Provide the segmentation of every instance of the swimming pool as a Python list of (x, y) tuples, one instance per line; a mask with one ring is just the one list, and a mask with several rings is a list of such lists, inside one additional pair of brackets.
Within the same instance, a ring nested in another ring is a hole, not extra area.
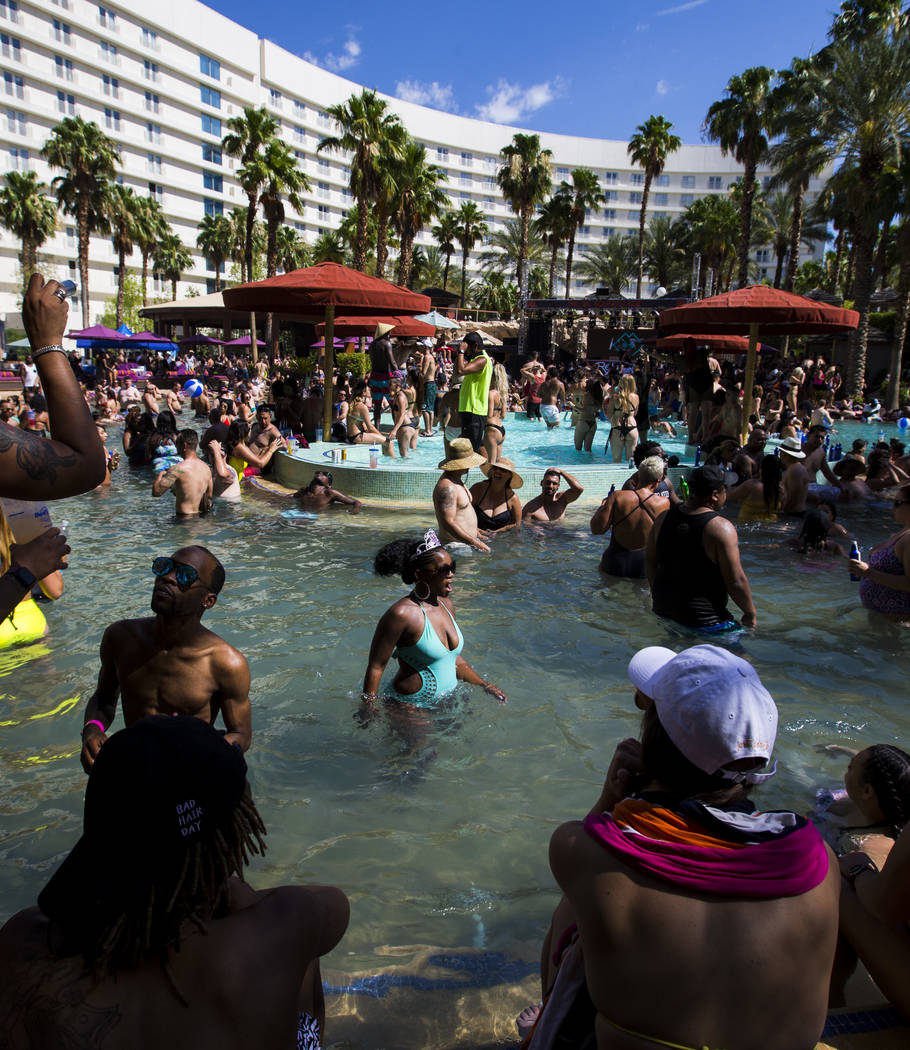
[[(77, 759), (83, 706), (94, 687), (101, 630), (114, 619), (146, 614), (152, 586), (151, 559), (190, 541), (208, 545), (227, 566), (227, 586), (205, 623), (241, 649), (251, 663), (254, 739), (249, 758), (253, 791), (269, 829), (269, 853), (250, 870), (255, 886), (298, 880), (335, 883), (352, 898), (351, 929), (323, 966), (329, 988), (329, 1040), (354, 1048), (474, 1047), (514, 1037), (513, 1017), (537, 995), (539, 945), (557, 896), (547, 862), (547, 841), (557, 823), (588, 812), (617, 740), (636, 732), (638, 720), (625, 670), (630, 654), (645, 644), (688, 645), (651, 615), (645, 586), (629, 581), (604, 582), (596, 568), (604, 543), (587, 532), (589, 510), (571, 509), (564, 529), (512, 532), (494, 539), (492, 556), (459, 556), (455, 601), (468, 661), (509, 694), (505, 707), (471, 690), (427, 723), (425, 744), (413, 755), (384, 719), (363, 728), (354, 720), (369, 642), (379, 616), (406, 588), (371, 574), (372, 557), (385, 541), (430, 525), (426, 512), (343, 513), (289, 527), (278, 516), (287, 503), (248, 494), (238, 507), (220, 506), (208, 520), (175, 523), (171, 498), (151, 499), (149, 474), (122, 470), (111, 491), (70, 499), (52, 507), (56, 521), (69, 518), (73, 553), (63, 601), (46, 611), (52, 630), (42, 647), (5, 655), (0, 670), (0, 890), (3, 918), (29, 904), (80, 833), (84, 778)], [(764, 805), (809, 809), (816, 784), (840, 782), (844, 762), (815, 750), (824, 743), (910, 742), (910, 714), (906, 702), (907, 631), (863, 612), (842, 562), (805, 562), (788, 548), (780, 525), (742, 529), (743, 562), (753, 586), (760, 627), (741, 645), (780, 704), (779, 775), (760, 792)], [(882, 509), (844, 509), (842, 519), (855, 526), (864, 550), (891, 531), (890, 515)]]

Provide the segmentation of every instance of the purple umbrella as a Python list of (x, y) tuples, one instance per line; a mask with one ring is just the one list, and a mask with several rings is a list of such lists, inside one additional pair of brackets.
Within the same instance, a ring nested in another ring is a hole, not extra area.
[(83, 339), (103, 340), (107, 342), (122, 343), (127, 338), (124, 334), (101, 325), (95, 325), (85, 329), (68, 333), (68, 338)]
[(205, 345), (223, 345), (223, 341), (219, 339), (209, 336), (200, 334), (198, 335), (182, 337), (177, 342), (182, 346)]
[[(250, 336), (244, 336), (222, 344), (226, 347), (250, 347), (251, 343), (251, 339)], [(265, 346), (265, 341), (257, 339), (256, 342), (257, 346)]]
[[(325, 348), (325, 340), (322, 339), (310, 345), (310, 348)], [(339, 338), (333, 338), (333, 347), (338, 348), (342, 347), (345, 343)]]

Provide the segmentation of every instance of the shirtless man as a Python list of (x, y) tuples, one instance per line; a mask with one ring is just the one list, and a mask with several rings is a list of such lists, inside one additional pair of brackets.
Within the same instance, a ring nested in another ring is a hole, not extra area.
[(858, 461), (853, 459), (844, 459), (838, 464), (840, 476), (836, 482), (839, 489), (838, 501), (858, 503), (876, 499), (876, 494), (865, 481), (858, 476), (865, 472), (866, 467)]
[(348, 901), (338, 888), (316, 885), (287, 885), (255, 890), (242, 879), (253, 854), (264, 852), (264, 827), (248, 788), (245, 759), (214, 730), (195, 719), (155, 717), (117, 733), (104, 748), (88, 780), (82, 835), (38, 896), (38, 905), (19, 912), (0, 930), (0, 1006), (5, 1048), (88, 1047), (118, 1050), (165, 1047), (171, 1050), (283, 1050), (290, 1047), (317, 1047), (324, 1038), (324, 1003), (318, 959), (340, 941), (348, 921)]
[(185, 429), (178, 433), (174, 444), (183, 461), (158, 474), (151, 490), (154, 497), (159, 497), (172, 488), (176, 499), (176, 514), (182, 518), (208, 513), (213, 497), (213, 480), (211, 470), (197, 455), (199, 437), (195, 430)]
[(447, 457), (452, 455), (452, 443), (460, 437), (462, 429), (462, 419), (459, 411), (460, 387), (456, 385), (448, 389), (443, 395), (441, 403), (439, 421), (443, 429), (444, 449)]
[(146, 384), (145, 390), (142, 396), (142, 403), (145, 410), (150, 412), (154, 415), (158, 414), (160, 410), (159, 398), (160, 392), (154, 384), (149, 381)]
[(177, 391), (172, 388), (168, 388), (165, 392), (165, 396), (167, 407), (176, 416), (182, 412), (183, 408), (183, 403)]
[(423, 392), (423, 404), (422, 415), (424, 426), (421, 436), (430, 437), (434, 435), (435, 415), (435, 405), (437, 393), (436, 373), (438, 368), (434, 350), (426, 346), (420, 362), (420, 376)]
[(540, 410), (549, 430), (558, 428), (560, 421), (560, 414), (565, 405), (566, 394), (564, 384), (559, 380), (556, 367), (551, 365), (547, 372), (547, 378), (541, 385), (538, 392), (541, 399)]
[[(777, 707), (750, 664), (718, 646), (698, 645), (679, 653), (653, 646), (636, 654), (629, 666), (637, 706), (644, 711), (640, 741), (628, 739), (617, 746), (599, 796), (586, 819), (562, 824), (550, 838), (550, 867), (563, 892), (542, 951), (542, 983), (544, 994), (557, 982), (537, 1030), (546, 1027), (548, 1009), (566, 1004), (579, 985), (586, 985), (594, 1008), (590, 1024), (600, 1050), (663, 1046), (813, 1049), (824, 1028), (836, 941), (840, 874), (836, 860), (813, 826), (795, 814), (758, 814), (747, 797), (748, 785), (766, 779), (778, 724)], [(579, 939), (562, 953), (561, 938), (577, 923)], [(587, 1030), (572, 1032), (571, 1046), (586, 1045)], [(786, 988), (786, 1009), (772, 1009), (781, 988)], [(689, 846), (688, 834), (701, 836), (702, 848)], [(559, 945), (559, 971), (550, 960)], [(721, 872), (718, 854), (731, 862)]]
[(802, 462), (807, 457), (798, 438), (787, 437), (780, 445), (780, 458), (784, 469), (783, 482), (784, 495), (780, 512), (785, 515), (800, 516), (805, 515), (810, 480), (810, 476)]
[(380, 324), (377, 328), (375, 337), (369, 348), (371, 370), (368, 380), (373, 402), (373, 424), (378, 428), (383, 409), (383, 402), (389, 394), (390, 381), (398, 366), (393, 353), (390, 341), (384, 337), (386, 332), (390, 330), (392, 326)]
[(765, 448), (767, 440), (767, 429), (761, 424), (756, 424), (749, 433), (746, 443), (741, 451), (752, 460), (756, 468), (759, 467), (761, 460), (765, 453)]
[[(142, 402), (142, 395), (138, 389), (133, 385), (133, 380), (126, 376), (118, 393), (118, 398), (122, 410), (125, 411), (132, 404)], [(157, 412), (157, 408), (153, 411)]]
[(333, 475), (317, 469), (309, 484), (295, 492), (294, 496), (305, 510), (318, 512), (325, 509), (334, 504), (347, 506), (349, 513), (356, 514), (362, 507), (362, 503), (358, 500), (348, 496), (333, 488)]
[(439, 467), (443, 472), (433, 491), (433, 500), (439, 536), (443, 543), (462, 543), (489, 554), (490, 549), (479, 537), (476, 512), (465, 484), (464, 479), (469, 469), (485, 462), (485, 458), (474, 451), (469, 439), (460, 437), (449, 442), (450, 458), (440, 462)]
[(146, 716), (158, 714), (192, 716), (213, 724), (220, 711), (226, 728), (225, 740), (247, 750), (251, 744), (250, 673), (246, 659), (238, 650), (201, 625), (202, 614), (214, 605), (225, 581), (224, 567), (205, 547), (191, 546), (177, 550), (171, 558), (156, 558), (152, 567), (156, 577), (151, 603), (154, 617), (116, 621), (105, 630), (100, 647), (101, 666), (96, 690), (88, 702), (84, 717), (81, 760), (85, 771), (89, 772), (116, 716), (117, 702), (121, 696), (126, 727)]
[(396, 439), (401, 457), (407, 459), (409, 450), (416, 450), (418, 442), (418, 423), (411, 417), (401, 379), (397, 375), (390, 380), (390, 404), (394, 424), (392, 429), (386, 437), (383, 448), (384, 453), (389, 456), (394, 456), (394, 446)]
[(279, 431), (272, 421), (271, 409), (264, 405), (260, 405), (256, 411), (256, 420), (253, 424), (250, 431), (250, 449), (258, 454), (264, 455), (270, 447), (276, 442), (280, 443), (280, 447), (286, 448), (286, 444)]
[(814, 482), (818, 472), (822, 473), (830, 485), (837, 485), (837, 478), (828, 464), (824, 441), (828, 430), (819, 424), (809, 427), (806, 440), (802, 448), (806, 455), (803, 465), (809, 476), (809, 481)]
[(653, 455), (643, 460), (637, 470), (637, 488), (615, 491), (604, 500), (590, 521), (591, 534), (600, 535), (612, 529), (610, 544), (602, 556), (599, 569), (608, 575), (639, 579), (645, 577), (645, 550), (654, 521), (670, 507), (670, 500), (657, 491), (664, 476), (665, 462), (660, 456)]
[[(522, 522), (557, 522), (563, 520), (568, 505), (578, 499), (583, 494), (583, 487), (574, 476), (559, 468), (548, 468), (541, 482), (541, 494), (525, 504), (522, 510)], [(565, 479), (568, 486), (567, 490), (559, 492), (561, 479)]]

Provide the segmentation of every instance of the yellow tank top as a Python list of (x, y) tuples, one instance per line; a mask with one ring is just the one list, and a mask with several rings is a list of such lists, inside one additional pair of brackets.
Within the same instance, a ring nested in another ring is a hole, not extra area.
[(485, 363), (481, 371), (464, 375), (459, 397), (459, 411), (477, 415), (487, 416), (489, 391), (492, 377), (492, 361), (486, 353), (482, 352)]

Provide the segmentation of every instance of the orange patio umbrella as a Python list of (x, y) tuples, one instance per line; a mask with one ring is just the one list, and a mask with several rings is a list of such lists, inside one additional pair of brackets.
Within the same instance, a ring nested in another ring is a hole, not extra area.
[(659, 336), (706, 335), (724, 336), (748, 334), (747, 362), (744, 386), (744, 401), (742, 441), (746, 440), (749, 417), (752, 411), (752, 392), (759, 335), (766, 337), (779, 335), (828, 333), (848, 331), (857, 327), (859, 320), (858, 312), (833, 306), (764, 285), (754, 285), (668, 309), (659, 315)]

